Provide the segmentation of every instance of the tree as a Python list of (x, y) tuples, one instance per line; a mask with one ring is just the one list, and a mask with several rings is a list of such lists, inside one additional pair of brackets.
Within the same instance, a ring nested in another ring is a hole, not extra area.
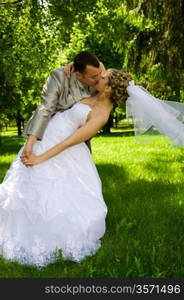
[(30, 0), (25, 2), (23, 1), (15, 6), (0, 6), (0, 19), (1, 23), (0, 40), (0, 54), (1, 58), (0, 63), (1, 72), (0, 79), (0, 86), (1, 90), (0, 99), (0, 110), (11, 116), (17, 121), (18, 129), (18, 133), (21, 134), (22, 130), (22, 123), (24, 113), (29, 113), (30, 114), (38, 100), (43, 83), (51, 67), (55, 65), (59, 49), (58, 48), (58, 36), (53, 32), (58, 23), (52, 23), (52, 17), (47, 9), (42, 7), (41, 2)]
[(184, 42), (183, 36), (184, 28), (183, 18), (184, 10), (184, 1), (182, 0), (175, 1), (171, 0), (166, 1), (162, 0), (157, 1), (135, 0), (134, 1), (126, 0), (129, 9), (134, 12), (135, 18), (137, 14), (142, 16), (142, 28), (135, 36), (133, 42), (129, 43), (126, 61), (127, 67), (136, 73), (137, 77), (142, 78), (139, 81), (146, 85), (157, 95), (161, 97), (179, 101), (183, 94), (184, 64), (184, 58), (183, 54)]

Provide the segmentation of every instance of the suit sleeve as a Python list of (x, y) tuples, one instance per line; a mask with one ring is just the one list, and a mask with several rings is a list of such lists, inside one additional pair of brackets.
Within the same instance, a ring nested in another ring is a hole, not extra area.
[(43, 87), (40, 104), (38, 106), (36, 110), (31, 117), (28, 122), (26, 128), (24, 132), (24, 135), (33, 135), (37, 137), (37, 139), (41, 140), (43, 136), (47, 123), (50, 117), (56, 110), (56, 108), (61, 91), (64, 87), (64, 74), (61, 70), (59, 71), (56, 69), (51, 73)]

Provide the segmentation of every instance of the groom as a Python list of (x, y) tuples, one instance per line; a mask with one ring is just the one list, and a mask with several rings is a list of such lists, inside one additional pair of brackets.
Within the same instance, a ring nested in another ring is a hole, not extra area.
[[(33, 146), (36, 141), (42, 139), (47, 124), (50, 118), (58, 111), (63, 111), (71, 107), (75, 103), (82, 99), (91, 95), (95, 93), (94, 87), (99, 81), (101, 79), (102, 73), (105, 69), (102, 63), (98, 59), (95, 55), (87, 51), (81, 51), (74, 59), (74, 64), (73, 62), (74, 71), (71, 76), (67, 76), (63, 68), (59, 68), (52, 71), (45, 84), (42, 91), (41, 97), (41, 101), (36, 110), (32, 116), (29, 120), (25, 129), (24, 134), (28, 136), (21, 158), (21, 159), (24, 164), (24, 158), (28, 159), (32, 152)], [(87, 144), (90, 150), (90, 143)]]

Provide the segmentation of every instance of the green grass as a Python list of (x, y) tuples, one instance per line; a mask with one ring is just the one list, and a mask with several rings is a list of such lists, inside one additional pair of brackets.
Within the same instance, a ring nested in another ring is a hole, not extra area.
[[(114, 136), (99, 136), (92, 139), (93, 157), (102, 181), (104, 199), (108, 208), (108, 213), (106, 221), (106, 232), (102, 240), (102, 246), (96, 254), (83, 260), (80, 264), (69, 261), (58, 261), (41, 269), (7, 261), (0, 257), (0, 277), (36, 277), (44, 277), (91, 278), (105, 277), (109, 278), (132, 277), (156, 278), (163, 277), (184, 277), (184, 183), (184, 149), (172, 147), (164, 137), (158, 136), (152, 137), (151, 143), (141, 144), (133, 137), (123, 137), (118, 133)], [(2, 139), (0, 165), (0, 178), (3, 179), (12, 159), (16, 154), (23, 142), (23, 138), (11, 137), (6, 134)]]

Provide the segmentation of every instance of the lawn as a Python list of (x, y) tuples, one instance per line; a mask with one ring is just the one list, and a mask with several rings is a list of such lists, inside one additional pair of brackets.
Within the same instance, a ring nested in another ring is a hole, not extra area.
[[(80, 263), (60, 260), (43, 268), (39, 269), (14, 262), (9, 262), (0, 257), (0, 277), (7, 277), (36, 278), (40, 277), (53, 278), (95, 278), (102, 277), (109, 278), (134, 277), (155, 278), (184, 277), (184, 179), (183, 175), (184, 165), (184, 150), (180, 148), (175, 148), (170, 145), (166, 138), (159, 136), (153, 136), (150, 143), (139, 143), (133, 136), (124, 136), (119, 133), (109, 136), (98, 136), (92, 139), (93, 158), (102, 181), (104, 199), (108, 207), (108, 213), (106, 221), (106, 232), (102, 240), (102, 246), (94, 256), (88, 257)], [(2, 138), (0, 154), (0, 180), (2, 180), (12, 160), (23, 143), (24, 138), (18, 138), (11, 132), (1, 134)]]

